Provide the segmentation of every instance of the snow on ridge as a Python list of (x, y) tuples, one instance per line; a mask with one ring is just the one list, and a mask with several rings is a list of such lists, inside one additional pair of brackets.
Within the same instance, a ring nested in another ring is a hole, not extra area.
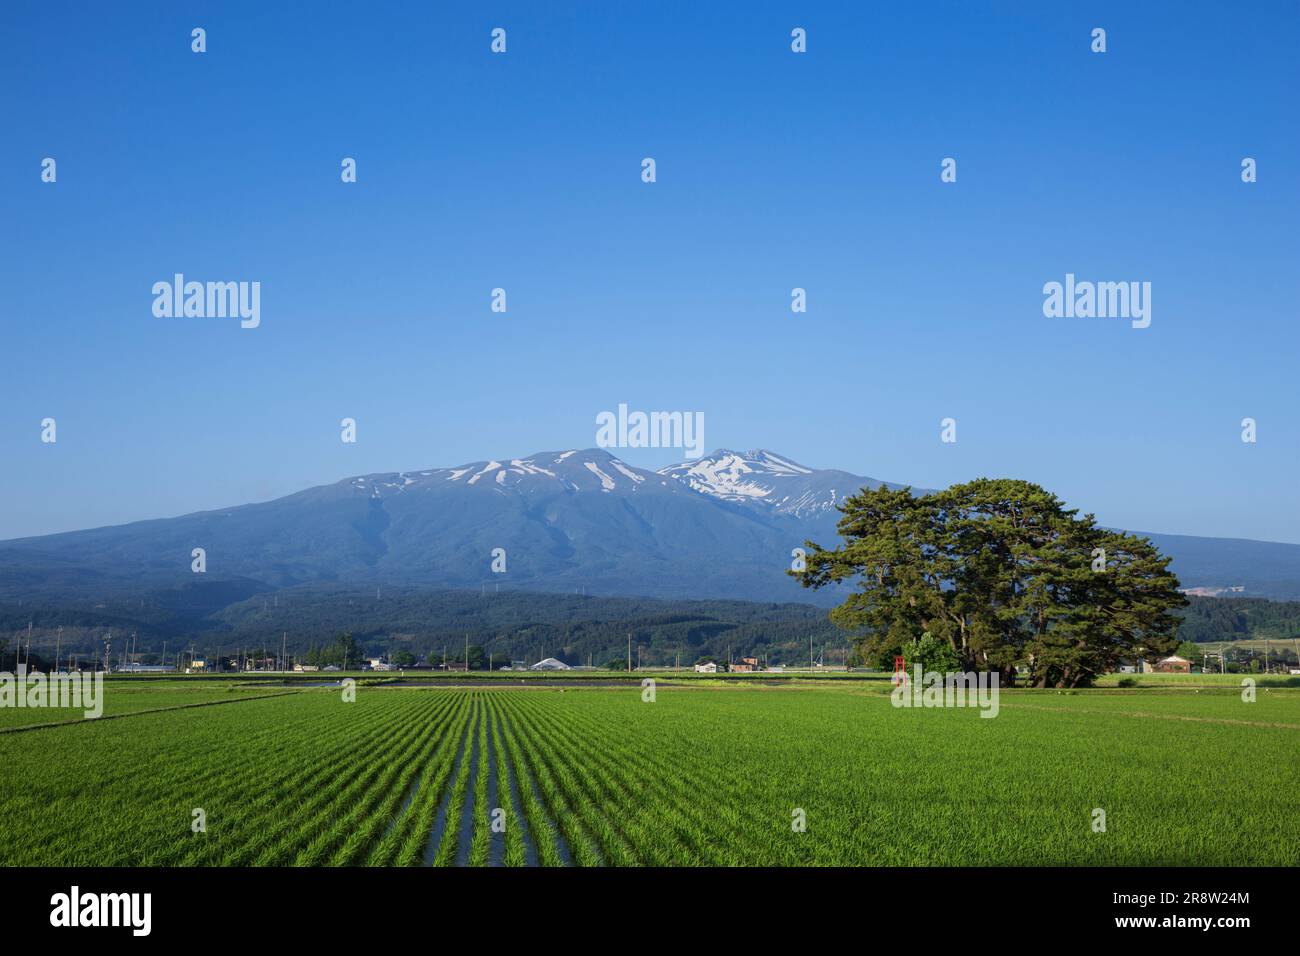
[(616, 482), (602, 471), (594, 462), (587, 461), (583, 463), (586, 468), (594, 474), (599, 477), (602, 485), (602, 490), (606, 492), (613, 490), (616, 486)]
[(624, 463), (617, 459), (612, 459), (611, 463), (613, 467), (630, 479), (635, 483), (640, 483), (644, 481), (644, 478), (628, 468)]
[(502, 467), (500, 463), (494, 460), (488, 462), (483, 469), (474, 475), (469, 479), (468, 484), (473, 484), (482, 476), (492, 471)]
[(703, 459), (685, 469), (683, 476), (692, 488), (724, 498), (741, 499), (763, 498), (771, 493), (773, 489), (743, 476), (757, 473), (743, 457), (734, 453), (728, 453), (716, 459)]
[(511, 459), (511, 470), (516, 471), (521, 474), (540, 474), (555, 478), (555, 473), (534, 464), (531, 459), (524, 460), (518, 459)]
[(755, 457), (765, 463), (772, 463), (783, 473), (808, 475), (813, 473), (812, 470), (781, 458), (767, 451), (761, 450), (756, 453), (751, 453)]

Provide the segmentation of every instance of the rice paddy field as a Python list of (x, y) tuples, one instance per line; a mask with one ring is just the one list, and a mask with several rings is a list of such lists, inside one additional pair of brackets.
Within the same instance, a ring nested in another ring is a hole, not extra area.
[[(106, 685), (108, 689), (103, 696), (103, 717), (113, 717), (150, 711), (198, 706), (287, 692), (278, 688), (215, 683), (201, 684), (183, 681), (149, 681), (111, 680)], [(11, 728), (79, 721), (84, 719), (84, 709), (0, 707), (0, 732)]]
[[(578, 686), (541, 681), (522, 687), (359, 686), (351, 703), (337, 689), (238, 686), (216, 681), (106, 682), (105, 713), (117, 719), (78, 721), (79, 711), (0, 711), (0, 815), (11, 838), (0, 843), (2, 865), (278, 866), (995, 865), (1294, 865), (1300, 862), (1300, 688), (1260, 680), (1255, 702), (1243, 702), (1239, 682), (1143, 680), (1137, 688), (1106, 687), (1076, 692), (1003, 690), (997, 718), (981, 718), (979, 709), (902, 709), (891, 706), (887, 679), (659, 682), (653, 702), (644, 701), (641, 686)], [(13, 714), (68, 720), (72, 723), (23, 729)], [(1095, 809), (1105, 810), (1106, 831), (1094, 831)]]

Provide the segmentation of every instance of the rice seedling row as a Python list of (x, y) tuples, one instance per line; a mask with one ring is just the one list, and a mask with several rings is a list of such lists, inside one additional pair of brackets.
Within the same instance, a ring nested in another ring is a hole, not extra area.
[[(0, 735), (0, 818), (17, 838), (0, 843), (0, 863), (142, 865), (722, 865), (1181, 864), (1297, 864), (1300, 851), (1288, 835), (1300, 803), (1300, 692), (1284, 687), (1261, 689), (1254, 704), (1227, 688), (1158, 688), (1143, 697), (1120, 687), (1087, 694), (1007, 692), (995, 721), (972, 709), (901, 710), (885, 696), (846, 682), (811, 685), (660, 688), (656, 702), (642, 702), (637, 688), (548, 690), (359, 688), (355, 704), (332, 690), (305, 690), (236, 706), (167, 711)], [(1108, 815), (1105, 833), (1090, 826), (1098, 807)]]

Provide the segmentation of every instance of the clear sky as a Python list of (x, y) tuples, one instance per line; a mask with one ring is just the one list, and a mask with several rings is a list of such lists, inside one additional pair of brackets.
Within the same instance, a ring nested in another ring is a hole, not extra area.
[[(0, 538), (116, 523), (266, 499), (355, 474), (442, 466), (595, 444), (595, 415), (617, 407), (704, 412), (706, 447), (769, 448), (804, 463), (934, 488), (983, 475), (1036, 480), (1111, 526), (1300, 542), (1300, 388), (1297, 383), (1300, 223), (1300, 13), (1296, 3), (373, 3), (351, 4), (188, 3), (74, 4), (9, 0), (0, 9), (0, 316)], [(234, 319), (154, 317), (151, 286), (180, 272), (192, 279), (260, 281), (261, 327), (242, 330)], [(1153, 319), (1145, 330), (1120, 319), (1043, 317), (1043, 285), (1069, 273), (1096, 281), (1150, 281)], [(655, 467), (680, 455), (626, 451), (626, 460)], [(340, 442), (341, 418), (358, 420), (358, 443)], [(957, 183), (940, 183), (942, 158), (958, 160)], [(489, 311), (492, 288), (506, 288), (508, 313)], [(507, 53), (489, 51), (492, 28), (507, 29)], [(1241, 182), (1242, 158), (1258, 160), (1258, 183)], [(358, 182), (340, 182), (342, 158), (357, 159)], [(57, 419), (57, 444), (41, 443), (42, 418)], [(1090, 52), (1092, 28), (1107, 29), (1107, 53)], [(942, 418), (957, 419), (957, 443), (940, 442)], [(792, 28), (806, 28), (808, 53), (790, 51)], [(807, 289), (808, 312), (790, 312), (794, 286)], [(191, 53), (192, 28), (207, 29), (207, 53)], [(1240, 441), (1245, 416), (1258, 420), (1258, 443)], [(56, 158), (57, 182), (41, 182), (42, 158)], [(642, 158), (656, 159), (657, 183), (641, 182)]]

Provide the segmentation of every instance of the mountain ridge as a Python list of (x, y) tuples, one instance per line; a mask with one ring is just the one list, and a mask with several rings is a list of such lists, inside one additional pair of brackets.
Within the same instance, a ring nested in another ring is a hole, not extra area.
[[(910, 487), (834, 469), (815, 469), (770, 449), (718, 449), (708, 455), (653, 470), (630, 464), (605, 448), (537, 452), (523, 457), (485, 459), (456, 466), (356, 475), (266, 501), (98, 528), (0, 541), (0, 595), (20, 596), (34, 591), (83, 597), (136, 584), (168, 587), (198, 580), (190, 568), (194, 548), (203, 548), (208, 578), (255, 590), (312, 584), (381, 583), (444, 588), (477, 588), (489, 583), (555, 593), (581, 587), (594, 594), (836, 603), (844, 592), (807, 592), (785, 574), (793, 550), (811, 539), (828, 546), (837, 542), (838, 505), (862, 487)], [(1300, 544), (1140, 532), (1171, 556), (1185, 588), (1245, 586), (1244, 595), (1300, 599)]]

